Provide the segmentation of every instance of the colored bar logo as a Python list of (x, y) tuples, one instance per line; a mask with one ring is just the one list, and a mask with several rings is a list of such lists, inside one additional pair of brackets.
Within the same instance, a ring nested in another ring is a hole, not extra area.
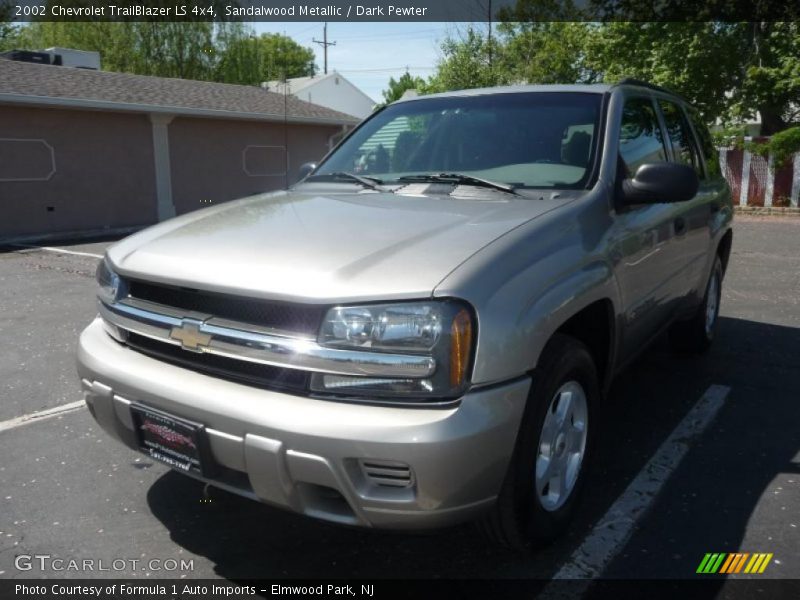
[(736, 574), (740, 573), (757, 574), (762, 574), (773, 557), (773, 553), (706, 553), (695, 573), (702, 574)]

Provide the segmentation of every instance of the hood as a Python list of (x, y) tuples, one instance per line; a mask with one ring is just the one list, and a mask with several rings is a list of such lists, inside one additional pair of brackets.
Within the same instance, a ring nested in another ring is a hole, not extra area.
[(330, 191), (317, 193), (309, 184), (300, 190), (255, 196), (184, 215), (135, 234), (109, 249), (108, 256), (115, 268), (124, 276), (208, 290), (291, 301), (330, 302), (416, 298), (429, 297), (438, 283), (473, 254), (513, 228), (552, 209), (563, 201), (515, 197), (489, 190), (467, 198), (442, 195), (405, 195), (364, 191), (345, 193)]

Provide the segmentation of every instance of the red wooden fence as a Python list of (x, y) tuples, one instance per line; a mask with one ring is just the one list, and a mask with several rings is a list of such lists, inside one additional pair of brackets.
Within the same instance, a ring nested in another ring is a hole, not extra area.
[[(800, 194), (800, 153), (794, 155), (788, 163), (776, 169), (771, 157), (766, 158), (743, 149), (729, 148), (719, 148), (720, 167), (732, 190), (734, 204), (741, 206), (774, 207), (798, 207), (798, 198)], [(763, 141), (768, 138), (746, 138), (747, 141)]]

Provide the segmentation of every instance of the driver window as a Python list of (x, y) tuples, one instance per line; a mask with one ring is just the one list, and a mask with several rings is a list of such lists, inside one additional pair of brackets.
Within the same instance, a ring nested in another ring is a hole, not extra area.
[(667, 161), (667, 156), (663, 136), (652, 101), (648, 98), (642, 97), (628, 98), (623, 109), (620, 137), (620, 155), (627, 169), (627, 176), (633, 176), (640, 164)]

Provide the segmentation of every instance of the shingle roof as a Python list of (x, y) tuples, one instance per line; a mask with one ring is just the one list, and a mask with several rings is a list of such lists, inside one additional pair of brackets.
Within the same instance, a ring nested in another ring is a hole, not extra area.
[[(310, 76), (293, 78), (287, 79), (289, 93), (296, 93), (312, 84), (316, 83), (333, 76), (335, 72), (325, 75)], [(280, 80), (271, 80), (266, 83), (269, 89), (281, 89), (284, 83)]]
[(284, 101), (291, 121), (350, 124), (357, 123), (357, 119), (337, 111), (300, 100), (290, 95), (285, 98), (282, 94), (267, 91), (257, 87), (158, 77), (45, 65), (0, 59), (0, 101), (37, 104), (48, 104), (47, 100), (72, 101), (77, 105), (109, 109), (150, 111), (207, 116), (260, 118), (279, 120), (284, 118)]

